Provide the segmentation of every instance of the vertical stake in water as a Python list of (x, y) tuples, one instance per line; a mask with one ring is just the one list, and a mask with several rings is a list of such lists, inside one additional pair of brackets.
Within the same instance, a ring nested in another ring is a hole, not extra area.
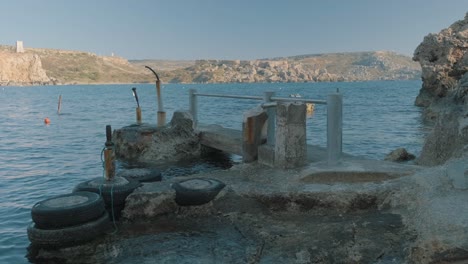
[(198, 111), (198, 105), (196, 93), (197, 91), (194, 89), (189, 89), (189, 110), (192, 116), (193, 120), (193, 128), (196, 129), (198, 122), (198, 115), (197, 117)]
[[(272, 107), (268, 107), (267, 110), (267, 117), (268, 115), (267, 123), (268, 121), (267, 130), (267, 144), (271, 146), (275, 145), (275, 135), (276, 115), (276, 109)], [(266, 91), (264, 94), (264, 102), (266, 103), (271, 102), (271, 97), (275, 96), (275, 92), (270, 91)]]
[(115, 173), (115, 161), (114, 144), (112, 141), (112, 130), (110, 125), (106, 125), (106, 139), (104, 151), (105, 171), (105, 177), (106, 181), (110, 181), (114, 179)]
[(62, 95), (59, 95), (58, 103), (57, 114), (60, 115), (62, 102)]
[(163, 104), (161, 94), (161, 82), (158, 75), (157, 74), (153, 69), (148, 66), (144, 66), (151, 71), (152, 71), (156, 78), (156, 90), (158, 106), (157, 119), (157, 125), (158, 127), (162, 127), (165, 126), (166, 120), (166, 114), (163, 109)]
[(341, 157), (342, 151), (342, 93), (341, 95), (337, 89), (337, 93), (329, 94), (327, 98), (327, 147), (328, 165), (336, 165)]
[(142, 118), (141, 109), (139, 103), (138, 95), (137, 94), (136, 89), (134, 86), (132, 89), (133, 93), (133, 97), (134, 96), (137, 103), (136, 114), (136, 120), (137, 124), (141, 124), (142, 122)]

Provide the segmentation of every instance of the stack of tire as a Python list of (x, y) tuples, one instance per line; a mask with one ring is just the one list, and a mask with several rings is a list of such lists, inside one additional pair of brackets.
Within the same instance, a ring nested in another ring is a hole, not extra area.
[(106, 232), (109, 227), (109, 217), (105, 210), (104, 200), (98, 194), (91, 192), (77, 192), (69, 194), (61, 195), (48, 199), (39, 202), (34, 205), (31, 212), (33, 222), (28, 226), (27, 231), (29, 239), (33, 245), (45, 248), (56, 248), (77, 245), (92, 240)]
[(114, 177), (109, 183), (104, 177), (99, 177), (80, 183), (74, 188), (73, 192), (82, 192), (80, 191), (92, 192), (101, 195), (103, 199), (105, 204), (105, 208), (108, 212), (112, 220), (117, 220), (120, 218), (121, 212), (125, 206), (125, 201), (128, 195), (129, 195), (137, 188), (141, 185), (139, 181), (131, 178), (119, 177)]

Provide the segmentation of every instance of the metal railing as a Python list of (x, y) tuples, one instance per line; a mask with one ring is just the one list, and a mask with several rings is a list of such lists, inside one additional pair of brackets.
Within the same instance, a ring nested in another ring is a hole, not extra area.
[(300, 102), (327, 105), (327, 153), (328, 163), (333, 165), (337, 163), (341, 156), (342, 150), (342, 94), (338, 92), (327, 95), (327, 100), (321, 100), (301, 98), (292, 97), (288, 98), (282, 97), (274, 97), (275, 93), (273, 92), (265, 92), (263, 97), (259, 96), (246, 96), (221, 94), (199, 93), (194, 89), (189, 89), (189, 110), (192, 115), (194, 124), (194, 128), (196, 128), (198, 124), (198, 96), (224, 98), (242, 99), (264, 101), (261, 105), (266, 111), (268, 116), (267, 137), (267, 144), (274, 145), (275, 140), (276, 110), (272, 108), (275, 108), (278, 102)]

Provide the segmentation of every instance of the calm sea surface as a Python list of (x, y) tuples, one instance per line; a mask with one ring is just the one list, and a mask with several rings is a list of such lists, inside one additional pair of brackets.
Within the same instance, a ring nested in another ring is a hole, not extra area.
[[(110, 124), (114, 129), (134, 123), (136, 103), (130, 88), (137, 87), (144, 122), (156, 123), (156, 98), (154, 84), (139, 85), (95, 85), (20, 87), (0, 87), (0, 263), (25, 263), (26, 248), (29, 244), (26, 233), (26, 227), (31, 221), (30, 210), (34, 203), (52, 196), (70, 192), (75, 185), (88, 179), (102, 175), (100, 153), (105, 141), (105, 125)], [(202, 85), (170, 84), (164, 85), (162, 94), (168, 122), (175, 110), (188, 108), (188, 89), (194, 88), (201, 92), (224, 93), (243, 95), (262, 95), (264, 91), (275, 91), (277, 96), (288, 96), (292, 94), (299, 94), (306, 98), (323, 99), (338, 88), (344, 95), (343, 139), (345, 152), (373, 159), (383, 159), (385, 154), (398, 147), (405, 147), (411, 152), (419, 154), (427, 128), (421, 124), (420, 110), (412, 105), (421, 85), (421, 81), (388, 81), (384, 82), (268, 84), (218, 84)], [(241, 129), (242, 112), (255, 106), (259, 101), (212, 98), (199, 98), (199, 118), (201, 123), (216, 123), (227, 127)], [(308, 119), (308, 143), (326, 146), (326, 110), (324, 106), (317, 105), (313, 116)], [(63, 98), (61, 115), (57, 115), (57, 102), (60, 94)], [(52, 123), (46, 126), (42, 121), (48, 116)], [(195, 167), (204, 167), (194, 163)]]

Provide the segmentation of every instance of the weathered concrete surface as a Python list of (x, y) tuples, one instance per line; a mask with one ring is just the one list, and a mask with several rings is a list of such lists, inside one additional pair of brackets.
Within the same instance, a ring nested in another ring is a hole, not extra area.
[[(191, 177), (174, 178), (164, 182), (146, 183), (127, 198), (123, 216), (125, 221), (119, 224), (119, 232), (88, 244), (54, 251), (37, 250), (34, 256), (49, 260), (52, 256), (58, 260), (67, 259), (71, 264), (75, 259), (82, 263), (126, 263), (130, 261), (144, 263), (156, 262), (161, 263), (181, 262), (200, 263), (409, 263), (429, 263), (431, 259), (444, 253), (446, 248), (451, 249), (453, 244), (446, 244), (441, 252), (431, 247), (431, 237), (426, 234), (431, 232), (443, 237), (448, 230), (440, 225), (459, 222), (458, 228), (464, 228), (463, 220), (452, 213), (449, 219), (434, 222), (433, 200), (426, 201), (420, 197), (433, 197), (428, 191), (433, 189), (424, 176), (427, 171), (417, 166), (396, 164), (391, 162), (344, 159), (335, 167), (329, 167), (326, 161), (313, 163), (301, 169), (284, 171), (255, 164), (240, 164), (229, 170), (195, 175), (193, 177), (215, 178), (228, 184), (212, 202), (201, 206), (179, 207), (174, 203), (175, 195), (170, 183)], [(426, 218), (416, 220), (415, 212), (423, 212)], [(429, 180), (441, 181), (437, 172)], [(464, 229), (453, 229), (448, 235), (459, 232)], [(440, 207), (449, 200), (441, 200)], [(463, 247), (463, 243), (457, 245)]]
[(161, 128), (151, 125), (146, 124), (129, 126), (115, 130), (113, 134), (113, 140), (115, 144), (115, 150), (116, 156), (119, 160), (130, 163), (148, 163), (152, 164), (172, 162), (192, 157), (198, 157), (200, 154), (200, 146), (198, 136), (193, 129), (192, 116), (187, 112), (179, 112), (174, 112), (174, 116), (168, 126)]
[(276, 167), (283, 168), (293, 168), (302, 166), (306, 163), (307, 159), (306, 128), (306, 108), (305, 104), (295, 103), (278, 103), (276, 115), (275, 154), (274, 162)]
[(229, 153), (238, 155), (242, 156), (242, 131), (238, 130), (227, 128), (217, 125), (208, 125), (198, 124), (197, 131), (200, 135), (200, 143), (201, 145), (220, 150)]
[(174, 193), (170, 187), (171, 182), (191, 177), (170, 179), (166, 182), (147, 183), (128, 197), (123, 215), (126, 220), (120, 223), (118, 232), (85, 245), (55, 250), (32, 250), (32, 255), (49, 263), (61, 263), (65, 259), (70, 263), (171, 263), (175, 262), (190, 263), (461, 263), (468, 260), (468, 191), (454, 189), (446, 173), (446, 167), (426, 168), (389, 162), (345, 159), (336, 167), (330, 168), (325, 161), (314, 163), (299, 170), (281, 170), (269, 168), (256, 164), (240, 164), (229, 170), (200, 174), (192, 176), (218, 179), (228, 184), (212, 202), (201, 206), (178, 207), (174, 202)]

